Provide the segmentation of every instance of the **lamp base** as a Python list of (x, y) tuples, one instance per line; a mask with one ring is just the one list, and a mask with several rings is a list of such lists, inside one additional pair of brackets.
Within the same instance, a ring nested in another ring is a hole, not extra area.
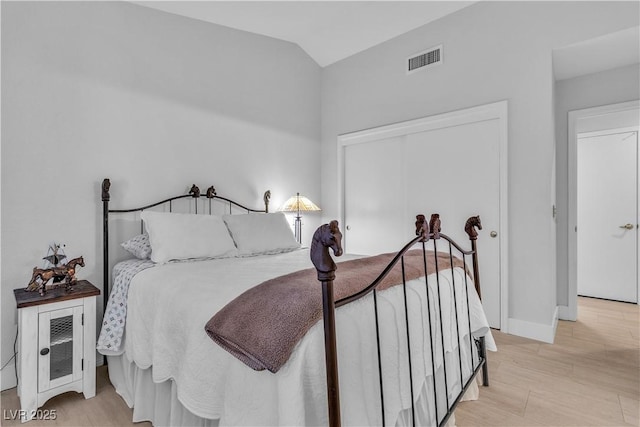
[(301, 218), (300, 216), (296, 216), (296, 218), (294, 222), (294, 229), (295, 237), (299, 244), (301, 244), (302, 236)]

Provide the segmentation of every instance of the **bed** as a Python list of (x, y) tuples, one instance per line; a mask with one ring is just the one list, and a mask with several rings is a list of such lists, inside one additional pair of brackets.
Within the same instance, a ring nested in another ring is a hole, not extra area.
[[(487, 386), (486, 349), (496, 349), (481, 306), (475, 232), (480, 218), (472, 217), (467, 225), (472, 250), (465, 250), (442, 233), (439, 216), (415, 218), (416, 235), (398, 253), (367, 257), (341, 253), (339, 224), (333, 221), (318, 228), (310, 248), (300, 248), (282, 213), (269, 213), (269, 192), (264, 193), (265, 208), (253, 209), (217, 194), (212, 186), (203, 195), (195, 184), (188, 193), (131, 209), (110, 209), (110, 181), (105, 179), (102, 184), (104, 255), (105, 312), (97, 350), (107, 357), (111, 382), (129, 406), (134, 408), (133, 421), (151, 420), (156, 425), (452, 425), (454, 408), (464, 398), (478, 398), (476, 375), (482, 371), (482, 383)], [(141, 228), (122, 244), (134, 256), (110, 267), (110, 240), (115, 216), (133, 216)], [(187, 202), (187, 213), (176, 213), (178, 202)], [(217, 215), (213, 203), (222, 203), (226, 212)]]

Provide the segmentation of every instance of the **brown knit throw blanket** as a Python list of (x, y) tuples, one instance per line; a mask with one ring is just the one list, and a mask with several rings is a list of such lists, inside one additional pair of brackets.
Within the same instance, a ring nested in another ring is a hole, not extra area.
[[(321, 287), (315, 268), (309, 268), (268, 280), (246, 291), (224, 307), (209, 320), (205, 327), (206, 332), (215, 342), (254, 370), (268, 370), (275, 373), (286, 363), (297, 343), (316, 322), (322, 318), (322, 300)], [(334, 295), (336, 300), (352, 295), (370, 285), (397, 254), (391, 253), (337, 263), (338, 269), (334, 283)], [(411, 250), (404, 255), (406, 281), (424, 276), (424, 263), (422, 250)], [(401, 265), (399, 261), (376, 289), (380, 291), (402, 283)], [(437, 252), (438, 271), (450, 268), (449, 254)], [(427, 273), (431, 274), (435, 272), (435, 258), (432, 252), (427, 252)], [(454, 256), (454, 266), (462, 268), (463, 262)]]

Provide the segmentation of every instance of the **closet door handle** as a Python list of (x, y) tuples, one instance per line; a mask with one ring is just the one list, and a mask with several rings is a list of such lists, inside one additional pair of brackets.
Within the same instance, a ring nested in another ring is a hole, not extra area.
[(47, 355), (50, 351), (50, 349), (49, 348), (45, 348), (41, 350), (40, 353), (43, 356)]
[(622, 225), (618, 227), (624, 229), (628, 230), (632, 230), (634, 227), (635, 226), (629, 223), (624, 225)]

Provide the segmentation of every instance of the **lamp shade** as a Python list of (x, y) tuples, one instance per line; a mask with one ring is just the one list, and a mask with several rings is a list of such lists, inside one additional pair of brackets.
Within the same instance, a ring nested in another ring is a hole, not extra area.
[(289, 198), (283, 205), (280, 210), (286, 212), (318, 211), (322, 210), (319, 207), (306, 197), (302, 196), (298, 193), (296, 195)]

